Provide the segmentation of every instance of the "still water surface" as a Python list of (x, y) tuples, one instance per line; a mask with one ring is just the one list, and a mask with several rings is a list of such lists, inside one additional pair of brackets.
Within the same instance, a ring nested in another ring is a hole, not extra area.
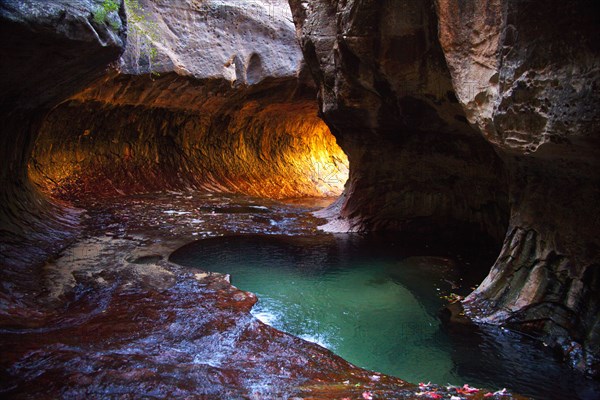
[(445, 326), (438, 316), (445, 301), (440, 297), (451, 292), (469, 292), (469, 286), (482, 279), (490, 259), (479, 255), (463, 255), (429, 248), (407, 250), (405, 246), (391, 239), (361, 237), (355, 235), (313, 236), (242, 235), (201, 240), (180, 248), (171, 257), (171, 261), (204, 270), (231, 274), (233, 284), (242, 289), (256, 293), (260, 300), (253, 310), (255, 316), (278, 329), (320, 344), (358, 366), (396, 376), (415, 383), (430, 381), (439, 384), (467, 384), (494, 389), (508, 387), (518, 393), (540, 399), (599, 398), (600, 386), (581, 377), (555, 361), (547, 348), (511, 332), (495, 328), (475, 329)]

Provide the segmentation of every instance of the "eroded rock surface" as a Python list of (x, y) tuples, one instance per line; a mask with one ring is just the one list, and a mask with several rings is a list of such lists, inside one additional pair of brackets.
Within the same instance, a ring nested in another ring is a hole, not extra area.
[[(307, 64), (303, 64), (284, 1), (140, 1), (162, 40), (131, 35), (123, 58), (109, 70), (105, 69), (124, 49), (125, 12), (122, 8), (102, 24), (93, 20), (102, 0), (11, 1), (0, 1), (0, 106), (0, 201), (2, 367), (2, 392), (17, 396), (151, 395), (164, 397), (196, 395), (339, 397), (353, 396), (416, 397), (403, 381), (359, 370), (322, 349), (265, 327), (246, 314), (255, 299), (233, 287), (222, 277), (186, 274), (167, 262), (158, 236), (173, 234), (162, 219), (143, 225), (140, 210), (116, 204), (117, 221), (99, 205), (90, 208), (89, 233), (70, 249), (73, 260), (53, 260), (42, 269), (40, 263), (72, 237), (80, 211), (67, 210), (41, 194), (30, 178), (44, 191), (68, 199), (191, 187), (278, 197), (335, 194), (341, 189), (345, 158), (315, 113), (315, 88), (307, 76), (308, 68), (315, 78), (323, 117), (352, 163), (350, 180), (329, 227), (333, 230), (396, 229), (424, 234), (484, 233), (500, 242), (510, 224), (503, 251), (488, 278), (466, 303), (473, 315), (489, 322), (511, 323), (558, 340), (575, 365), (594, 374), (598, 342), (598, 237), (597, 45), (591, 40), (596, 22), (590, 2), (569, 2), (542, 9), (525, 1), (466, 2), (434, 1), (291, 1)], [(137, 236), (119, 226), (124, 220), (147, 233)], [(180, 223), (177, 241), (190, 236)], [(218, 349), (224, 356), (215, 360), (209, 349)]]
[[(90, 210), (76, 244), (42, 266), (49, 254), (58, 253), (75, 230), (81, 211), (68, 210), (44, 197), (29, 180), (31, 174), (43, 190), (65, 195), (74, 193), (90, 200), (102, 194), (174, 188), (187, 183), (178, 173), (195, 174), (196, 169), (185, 170), (184, 148), (197, 146), (206, 156), (223, 159), (222, 171), (231, 166), (259, 175), (265, 172), (251, 167), (256, 158), (281, 164), (297, 162), (297, 153), (310, 158), (310, 166), (319, 162), (319, 154), (311, 151), (313, 145), (325, 150), (335, 142), (324, 137), (326, 127), (317, 121), (295, 73), (287, 67), (298, 60), (262, 64), (252, 52), (243, 79), (198, 74), (162, 69), (161, 79), (128, 77), (104, 70), (123, 51), (123, 18), (117, 24), (92, 22), (103, 1), (1, 1), (2, 63), (2, 176), (0, 213), (2, 254), (0, 304), (0, 393), (13, 397), (104, 397), (109, 396), (208, 397), (357, 397), (368, 390), (390, 396), (404, 396), (409, 385), (399, 379), (377, 375), (357, 368), (321, 348), (265, 326), (247, 313), (257, 298), (232, 286), (223, 276), (185, 273), (164, 260), (168, 245), (159, 244), (162, 235), (175, 235), (162, 212), (145, 225), (135, 199), (114, 207), (119, 218), (97, 204), (79, 203)], [(235, 184), (223, 179), (202, 180), (202, 185), (215, 184), (221, 190), (243, 190), (243, 185), (260, 185), (262, 181), (240, 178)], [(202, 136), (207, 132), (195, 128), (205, 122), (214, 127), (212, 139), (201, 146), (184, 140), (182, 132)], [(76, 181), (83, 187), (68, 186), (74, 169), (81, 166), (89, 178)], [(184, 229), (173, 243), (190, 240), (191, 229)], [(240, 133), (224, 142), (218, 136), (236, 128)], [(298, 194), (296, 187), (282, 187), (282, 195)], [(31, 152), (41, 130), (41, 138), (28, 170)], [(320, 176), (305, 178), (314, 191)], [(235, 7), (222, 7), (224, 2), (213, 2), (208, 5), (228, 10)], [(229, 114), (217, 114), (228, 106), (238, 106)], [(259, 187), (255, 190), (278, 196), (272, 189)], [(240, 142), (230, 155), (226, 147), (236, 141)], [(110, 96), (122, 90), (119, 104)], [(123, 228), (124, 223), (130, 223), (137, 235)], [(265, 27), (266, 35), (282, 33)], [(178, 124), (188, 124), (189, 130), (178, 130)], [(209, 2), (184, 2), (188, 7)], [(239, 119), (230, 129), (229, 119)], [(263, 44), (262, 50), (278, 51)], [(263, 136), (263, 128), (274, 128)], [(67, 119), (64, 109), (73, 112)], [(227, 157), (241, 159), (236, 164)], [(149, 246), (148, 253), (139, 252)]]
[[(88, 213), (79, 242), (43, 267), (39, 276), (42, 285), (26, 294), (38, 303), (8, 326), (6, 319), (0, 320), (0, 393), (11, 398), (115, 397), (208, 398), (325, 398), (360, 397), (365, 390), (387, 398), (410, 398), (417, 388), (399, 379), (359, 369), (317, 345), (278, 331), (260, 322), (248, 313), (258, 298), (231, 285), (227, 276), (178, 266), (167, 261), (170, 252), (195, 237), (200, 238), (226, 234), (253, 232), (297, 234), (311, 232), (310, 215), (301, 216), (296, 207), (266, 201), (258, 209), (254, 199), (180, 193), (160, 196), (135, 196), (85, 203)], [(275, 224), (255, 222), (248, 218), (269, 215)], [(215, 210), (241, 209), (246, 204), (245, 213), (214, 214)]]
[[(93, 22), (92, 12), (103, 2), (89, 0), (52, 2), (31, 0), (19, 1), (2, 0), (0, 4), (0, 61), (0, 154), (0, 280), (2, 287), (0, 316), (10, 318), (10, 314), (19, 314), (21, 307), (27, 308), (29, 300), (22, 290), (40, 277), (29, 268), (43, 261), (47, 256), (59, 250), (70, 236), (77, 219), (75, 211), (68, 211), (41, 195), (35, 186), (29, 182), (27, 164), (44, 117), (53, 107), (79, 91), (103, 74), (108, 64), (118, 58), (124, 47), (124, 36), (122, 31), (115, 32), (105, 25), (99, 25)], [(12, 305), (7, 307), (5, 301)]]
[(480, 230), (502, 238), (507, 221), (509, 225), (502, 251), (488, 278), (465, 302), (475, 317), (485, 322), (506, 323), (537, 334), (562, 347), (576, 367), (597, 375), (598, 335), (599, 184), (598, 97), (599, 66), (596, 15), (587, 1), (555, 2), (541, 6), (529, 1), (451, 1), (427, 2), (405, 1), (290, 1), (305, 57), (317, 82), (322, 114), (351, 161), (350, 181), (343, 199), (329, 213), (331, 229), (370, 229), (392, 226), (406, 231), (414, 220), (421, 226), (475, 223)]
[(503, 236), (506, 222), (507, 197), (502, 164), (492, 149), (468, 123), (453, 90), (451, 80), (437, 36), (437, 21), (432, 2), (318, 1), (312, 2), (290, 1), (307, 63), (318, 85), (322, 116), (348, 156), (351, 164), (350, 176), (344, 199), (339, 203), (339, 219), (333, 218), (328, 228), (346, 230), (394, 229), (428, 232), (445, 232), (450, 235), (469, 227), (498, 239)]
[(508, 169), (511, 211), (510, 226), (501, 254), (487, 279), (467, 300), (466, 305), (484, 321), (509, 323), (519, 328), (543, 332), (553, 341), (558, 340), (573, 365), (598, 375), (600, 299), (598, 295), (600, 246), (598, 222), (600, 218), (600, 93), (600, 48), (598, 44), (598, 16), (592, 11), (593, 3), (585, 1), (551, 2), (539, 7), (528, 1), (494, 1), (458, 3), (454, 1), (439, 1), (438, 6), (440, 18), (440, 38), (459, 98), (471, 123), (477, 126), (485, 138), (497, 148)]
[(275, 198), (306, 196), (334, 196), (341, 193), (347, 174), (347, 160), (326, 126), (317, 116), (314, 87), (307, 77), (287, 3), (283, 1), (243, 1), (235, 2), (178, 0), (174, 1), (142, 1), (144, 20), (133, 29), (117, 72), (108, 74), (50, 114), (41, 128), (42, 134), (36, 145), (30, 169), (35, 180), (51, 192), (67, 197), (89, 193), (102, 194), (129, 193), (189, 187), (220, 191), (230, 191)]

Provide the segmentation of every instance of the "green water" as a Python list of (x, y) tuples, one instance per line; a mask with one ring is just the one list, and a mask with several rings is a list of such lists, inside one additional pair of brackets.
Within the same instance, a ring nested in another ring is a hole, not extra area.
[[(440, 381), (456, 380), (452, 372), (452, 362), (446, 354), (448, 343), (442, 343), (435, 338), (440, 328), (434, 312), (440, 304), (433, 295), (429, 307), (418, 300), (402, 281), (406, 279), (418, 283), (423, 277), (415, 271), (417, 261), (396, 262), (374, 261), (370, 262), (357, 262), (346, 268), (330, 268), (313, 273), (300, 272), (290, 263), (282, 269), (279, 263), (260, 268), (256, 271), (247, 271), (247, 263), (239, 263), (236, 269), (227, 268), (233, 275), (233, 283), (258, 294), (260, 301), (253, 311), (254, 315), (265, 322), (279, 329), (322, 345), (351, 362), (365, 368), (403, 377), (408, 380), (419, 381), (432, 376), (416, 367), (425, 363), (436, 372), (436, 379)], [(403, 279), (399, 279), (398, 270), (404, 270)]]
[[(523, 394), (539, 398), (591, 398), (587, 394), (596, 395), (596, 387), (588, 387), (535, 343), (526, 341), (518, 335), (496, 328), (469, 330), (447, 328), (441, 322), (438, 315), (445, 302), (439, 297), (452, 291), (469, 291), (469, 286), (483, 278), (486, 269), (476, 264), (479, 256), (467, 256), (429, 249), (408, 249), (402, 243), (361, 238), (353, 235), (303, 237), (294, 236), (249, 235), (206, 239), (192, 243), (176, 251), (171, 257), (171, 261), (190, 267), (231, 274), (232, 283), (241, 289), (257, 293), (259, 301), (252, 311), (257, 318), (281, 330), (320, 344), (358, 366), (396, 376), (415, 383), (427, 381), (460, 385), (467, 383), (492, 389), (508, 387)], [(490, 263), (488, 258), (480, 263)]]
[[(436, 338), (440, 328), (438, 320), (428, 307), (420, 302), (401, 280), (393, 278), (398, 269), (411, 270), (416, 266), (413, 262), (388, 263), (380, 261), (369, 263), (357, 263), (347, 269), (330, 269), (319, 274), (313, 274), (307, 279), (290, 270), (286, 271), (276, 267), (265, 268), (259, 273), (234, 278), (233, 282), (258, 293), (261, 300), (253, 313), (260, 319), (279, 329), (322, 345), (351, 362), (365, 368), (403, 377), (414, 382), (431, 378), (431, 374), (418, 367), (426, 364), (429, 370), (435, 370), (435, 379), (439, 381), (453, 381), (457, 378), (452, 371), (453, 364), (447, 353), (449, 343), (441, 342)], [(404, 278), (419, 280), (419, 275), (409, 273)], [(264, 287), (265, 283), (274, 286), (267, 291)]]

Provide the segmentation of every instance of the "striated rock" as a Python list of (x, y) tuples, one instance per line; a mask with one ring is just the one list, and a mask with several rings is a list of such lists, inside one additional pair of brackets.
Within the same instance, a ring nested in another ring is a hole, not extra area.
[[(352, 163), (345, 193), (329, 211), (329, 230), (391, 229), (444, 238), (488, 236), (500, 243), (508, 228), (501, 254), (486, 280), (464, 303), (475, 320), (504, 323), (542, 335), (561, 346), (574, 366), (597, 374), (598, 336), (598, 236), (598, 50), (591, 2), (552, 3), (545, 9), (524, 0), (466, 1), (290, 1), (306, 64), (296, 43), (289, 12), (282, 0), (240, 1), (140, 0), (144, 13), (138, 22), (133, 9), (127, 26), (124, 6), (97, 22), (101, 0), (0, 1), (0, 116), (0, 224), (0, 324), (3, 330), (0, 392), (18, 396), (47, 394), (53, 397), (143, 393), (154, 396), (371, 396), (412, 396), (402, 381), (387, 377), (372, 383), (369, 375), (326, 351), (261, 325), (246, 314), (256, 298), (233, 288), (225, 278), (199, 274), (185, 277), (153, 247), (145, 254), (121, 258), (123, 248), (159, 242), (174, 231), (157, 212), (146, 227), (138, 221), (143, 203), (121, 208), (121, 220), (91, 207), (100, 224), (76, 249), (87, 251), (109, 241), (114, 247), (59, 270), (68, 278), (54, 291), (51, 266), (40, 272), (39, 263), (62, 248), (77, 226), (78, 212), (64, 209), (39, 191), (68, 200), (189, 187), (275, 197), (338, 195), (345, 179), (347, 159), (328, 131), (328, 126)], [(114, 241), (104, 233), (132, 217), (145, 234)], [(266, 392), (264, 376), (280, 378), (279, 386)], [(316, 91), (327, 127), (317, 116), (314, 101)], [(125, 27), (130, 34), (122, 59), (105, 70), (123, 52)], [(211, 360), (215, 348), (228, 357)], [(189, 354), (201, 354), (204, 364)]]
[[(263, 24), (270, 3), (247, 2), (228, 7), (224, 2), (145, 2), (171, 11), (168, 29), (175, 31), (181, 7), (199, 7), (196, 17), (209, 7), (211, 22), (232, 23), (241, 18), (271, 40), (254, 49), (247, 43), (231, 43), (223, 54), (235, 55), (233, 72), (214, 50), (197, 58), (178, 57), (172, 48), (160, 49), (156, 64), (127, 64), (128, 52), (120, 65), (121, 73), (104, 70), (123, 51), (122, 32), (112, 32), (115, 14), (102, 25), (92, 20), (103, 1), (0, 2), (2, 46), (2, 171), (0, 301), (0, 393), (12, 397), (106, 397), (115, 396), (202, 397), (331, 397), (358, 396), (367, 389), (397, 397), (411, 394), (416, 388), (397, 378), (382, 376), (377, 382), (371, 381), (372, 372), (357, 368), (324, 349), (263, 325), (247, 313), (257, 298), (234, 287), (222, 276), (192, 276), (162, 259), (168, 245), (189, 240), (195, 224), (172, 227), (168, 208), (143, 207), (134, 199), (108, 206), (116, 217), (96, 203), (99, 195), (196, 186), (226, 191), (245, 191), (276, 197), (303, 194), (328, 194), (343, 182), (330, 182), (331, 171), (318, 169), (321, 162), (344, 169), (345, 161), (325, 125), (316, 116), (313, 88), (302, 83), (302, 68), (291, 22)], [(40, 269), (40, 262), (63, 247), (78, 223), (78, 212), (65, 210), (43, 195), (28, 179), (33, 178), (40, 188), (72, 200), (74, 195), (87, 195), (89, 218), (83, 219), (83, 230), (77, 243)], [(281, 52), (290, 44), (289, 59), (260, 59)], [(222, 47), (216, 34), (207, 36), (213, 48)], [(203, 47), (193, 41), (182, 52)], [(280, 46), (272, 46), (275, 36), (283, 38)], [(193, 64), (208, 59), (213, 63), (202, 66)], [(134, 253), (151, 244), (147, 254)], [(263, 11), (257, 16), (250, 15), (256, 7)], [(181, 23), (177, 29), (194, 30)]]
[(273, 198), (340, 195), (346, 180), (348, 161), (325, 125), (317, 116), (314, 86), (307, 80), (288, 5), (283, 1), (243, 1), (237, 2), (180, 0), (176, 1), (141, 1), (144, 21), (132, 33), (117, 71), (109, 73), (50, 114), (42, 126), (30, 165), (31, 176), (44, 189), (64, 198), (85, 195), (107, 195), (192, 187), (210, 190), (237, 192)]
[(569, 337), (584, 345), (585, 352), (567, 354), (573, 364), (593, 374), (598, 374), (598, 364), (591, 360), (600, 354), (600, 307), (598, 271), (600, 255), (600, 138), (598, 134), (600, 127), (600, 51), (597, 28), (599, 20), (590, 1), (550, 2), (541, 7), (527, 1), (456, 2), (443, 0), (438, 2), (440, 38), (458, 95), (470, 121), (499, 152), (508, 170), (511, 211), (510, 226), (501, 254), (487, 279), (465, 302), (477, 318), (487, 322), (504, 323), (546, 334), (546, 339), (563, 345), (567, 353), (572, 346)]
[(153, 82), (144, 77), (150, 90), (158, 86), (157, 92), (163, 97), (185, 95), (185, 90), (196, 96), (202, 93), (207, 96), (177, 108), (149, 107), (145, 105), (121, 103), (113, 104), (98, 100), (73, 100), (57, 109), (45, 120), (33, 154), (30, 171), (35, 180), (55, 194), (67, 198), (77, 195), (128, 193), (189, 187), (220, 191), (233, 191), (274, 198), (305, 196), (337, 195), (342, 190), (347, 168), (347, 160), (324, 124), (316, 115), (314, 103), (306, 96), (283, 101), (281, 96), (294, 96), (295, 82), (267, 82), (257, 89), (233, 89), (220, 83), (193, 84), (187, 89), (170, 92), (162, 88), (170, 84), (180, 87), (180, 76), (164, 75)]
[[(107, 26), (93, 22), (93, 11), (103, 3), (99, 0), (61, 1), (30, 0), (18, 1), (2, 0), (0, 4), (0, 103), (0, 212), (0, 281), (2, 285), (0, 314), (18, 314), (21, 307), (26, 307), (30, 299), (17, 293), (40, 278), (30, 269), (61, 248), (71, 234), (78, 216), (72, 211), (67, 211), (41, 195), (28, 179), (27, 163), (44, 117), (53, 107), (82, 89), (103, 74), (108, 64), (118, 58), (123, 49), (123, 31), (116, 32)], [(5, 301), (12, 304), (12, 309), (5, 307)], [(23, 298), (8, 300), (12, 295)]]
[[(597, 17), (589, 1), (553, 2), (542, 7), (529, 1), (440, 1), (436, 2), (314, 1), (289, 0), (305, 57), (318, 86), (321, 112), (351, 162), (350, 177), (344, 196), (334, 207), (320, 214), (332, 220), (326, 228), (343, 230), (395, 228), (404, 231), (436, 232), (466, 224), (499, 239), (510, 224), (501, 253), (487, 280), (464, 302), (473, 317), (484, 322), (505, 323), (538, 334), (578, 355), (571, 362), (593, 374), (597, 373), (598, 337), (598, 309), (599, 210), (598, 71)], [(583, 344), (583, 353), (570, 341)]]
[(312, 2), (290, 1), (306, 61), (318, 85), (322, 115), (351, 161), (350, 175), (344, 198), (338, 205), (340, 219), (333, 218), (326, 229), (343, 230), (396, 229), (421, 232), (443, 232), (449, 236), (470, 231), (484, 232), (498, 241), (504, 235), (507, 217), (506, 190), (501, 162), (492, 149), (468, 123), (453, 90), (451, 80), (437, 36), (437, 20), (431, 2), (319, 1)]

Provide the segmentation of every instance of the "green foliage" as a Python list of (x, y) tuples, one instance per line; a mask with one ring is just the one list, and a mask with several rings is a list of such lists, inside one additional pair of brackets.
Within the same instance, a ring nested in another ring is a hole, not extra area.
[(148, 22), (146, 15), (138, 0), (125, 0), (126, 10), (127, 8), (129, 22), (133, 24), (138, 27), (139, 27), (143, 24), (149, 23)]
[(137, 40), (135, 45), (137, 52), (138, 61), (142, 58), (147, 58), (148, 66), (152, 74), (158, 76), (159, 74), (152, 70), (152, 64), (158, 54), (158, 50), (154, 44), (159, 41), (158, 32), (158, 27), (155, 22), (149, 20), (138, 0), (124, 0), (127, 12), (128, 22), (128, 27), (130, 40)]
[[(147, 62), (149, 69), (153, 75), (159, 75), (152, 70), (152, 65), (158, 54), (157, 49), (154, 44), (158, 41), (158, 29), (157, 24), (149, 20), (146, 13), (138, 0), (124, 0), (125, 7), (127, 12), (128, 26), (128, 36), (133, 46), (137, 59), (139, 70), (139, 61)], [(102, 4), (93, 13), (93, 19), (98, 24), (108, 24), (115, 32), (121, 28), (120, 19), (111, 18), (110, 13), (118, 13), (120, 6), (120, 0), (104, 0)]]
[(115, 21), (111, 21), (108, 17), (109, 13), (114, 12), (118, 12), (119, 8), (119, 4), (114, 0), (104, 0), (103, 4), (94, 11), (93, 16), (94, 21), (99, 24), (108, 23), (110, 24), (112, 28), (116, 30), (119, 29), (119, 24)]

